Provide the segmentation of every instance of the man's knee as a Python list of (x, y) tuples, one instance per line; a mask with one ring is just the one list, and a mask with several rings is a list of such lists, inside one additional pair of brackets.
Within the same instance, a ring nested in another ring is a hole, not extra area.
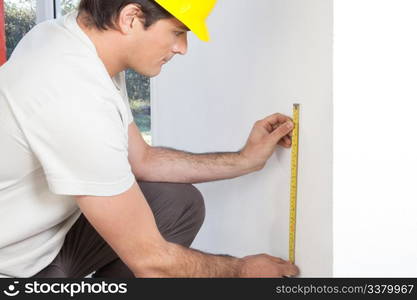
[(193, 217), (195, 221), (195, 223), (199, 225), (200, 228), (203, 223), (205, 218), (205, 207), (204, 198), (201, 192), (194, 185), (190, 184), (186, 184), (186, 189), (188, 189), (187, 193), (189, 193), (189, 204), (193, 213)]
[(170, 194), (167, 198), (171, 201), (171, 205), (168, 206), (172, 207), (177, 213), (173, 215), (177, 215), (179, 217), (183, 216), (187, 216), (189, 218), (188, 222), (192, 223), (194, 226), (198, 226), (199, 229), (203, 223), (205, 216), (205, 206), (204, 199), (202, 194), (194, 185), (190, 184), (183, 183), (179, 184), (175, 183), (168, 187), (166, 192)]
[(138, 181), (139, 184), (154, 215), (157, 226), (162, 235), (166, 240), (180, 244), (184, 246), (190, 246), (201, 227), (205, 217), (205, 208), (203, 195), (196, 187), (191, 184), (181, 183), (153, 182), (148, 182)]
[(141, 188), (157, 220), (157, 223), (163, 227), (170, 227), (178, 222), (185, 222), (201, 226), (205, 217), (205, 207), (203, 195), (194, 185), (186, 183), (153, 182), (146, 182), (138, 181)]

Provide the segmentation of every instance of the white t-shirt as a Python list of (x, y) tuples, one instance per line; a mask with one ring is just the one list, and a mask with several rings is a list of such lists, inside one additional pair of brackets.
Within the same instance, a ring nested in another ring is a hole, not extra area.
[(76, 22), (76, 12), (57, 19), (44, 22), (34, 27), (19, 43), (9, 61), (0, 68), (0, 277), (30, 277), (45, 267), (55, 258), (64, 242), (64, 237), (81, 213), (72, 195), (85, 195), (108, 196), (120, 194), (132, 186), (135, 179), (128, 161), (128, 126), (133, 120), (127, 96), (124, 71), (111, 79), (97, 53), (94, 45)]

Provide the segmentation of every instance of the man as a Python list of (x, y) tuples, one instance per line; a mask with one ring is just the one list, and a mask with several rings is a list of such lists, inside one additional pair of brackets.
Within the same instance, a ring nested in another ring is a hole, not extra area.
[(177, 54), (185, 55), (187, 48), (187, 31), (191, 30), (205, 42), (210, 38), (204, 21), (215, 4), (215, 0), (134, 0), (81, 0), (78, 13), (69, 14), (59, 19), (39, 24), (22, 39), (10, 59), (0, 70), (0, 167), (0, 277), (84, 277), (92, 273), (94, 277), (279, 277), (299, 274), (297, 267), (287, 261), (265, 254), (254, 255), (238, 258), (227, 255), (213, 255), (189, 248), (204, 220), (204, 202), (201, 194), (191, 183), (231, 178), (261, 170), (278, 145), (289, 148), (292, 125), (290, 118), (280, 114), (274, 114), (256, 122), (244, 147), (236, 153), (194, 154), (167, 148), (147, 146), (135, 124), (129, 106), (123, 72), (127, 67), (149, 77), (159, 75), (162, 66)]

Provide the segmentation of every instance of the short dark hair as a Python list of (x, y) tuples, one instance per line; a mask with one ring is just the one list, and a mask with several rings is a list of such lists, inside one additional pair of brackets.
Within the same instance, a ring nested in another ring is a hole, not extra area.
[(153, 0), (81, 0), (78, 7), (79, 15), (82, 13), (86, 13), (85, 17), (86, 25), (89, 27), (93, 26), (100, 30), (106, 30), (110, 28), (115, 29), (115, 21), (119, 15), (120, 11), (126, 6), (130, 4), (135, 4), (139, 5), (143, 13), (144, 21), (144, 28), (146, 29), (159, 20), (173, 17), (170, 13)]

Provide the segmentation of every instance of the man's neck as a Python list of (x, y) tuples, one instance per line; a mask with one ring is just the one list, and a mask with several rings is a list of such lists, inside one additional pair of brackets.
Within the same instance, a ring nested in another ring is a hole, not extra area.
[(93, 27), (91, 28), (87, 27), (83, 22), (80, 16), (76, 20), (78, 25), (83, 31), (87, 35), (94, 45), (98, 54), (111, 78), (118, 73), (126, 69), (126, 66), (121, 63), (122, 60), (121, 57), (117, 57), (117, 53), (121, 53), (117, 47), (120, 45), (117, 42), (117, 33), (111, 30), (103, 31), (99, 31)]

